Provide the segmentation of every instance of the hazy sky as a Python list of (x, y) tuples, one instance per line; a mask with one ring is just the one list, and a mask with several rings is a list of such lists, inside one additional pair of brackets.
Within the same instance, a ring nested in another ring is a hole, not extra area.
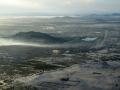
[(93, 13), (105, 13), (110, 12), (108, 13), (115, 12), (119, 12), (120, 10), (120, 0), (0, 0), (0, 15), (29, 15), (29, 14), (32, 15), (72, 15)]

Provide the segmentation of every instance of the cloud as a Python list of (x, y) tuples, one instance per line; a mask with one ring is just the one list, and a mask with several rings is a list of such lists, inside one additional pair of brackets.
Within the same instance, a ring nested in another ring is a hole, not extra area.
[(88, 5), (95, 2), (95, 0), (66, 0), (63, 2), (67, 5), (74, 5), (75, 4), (84, 5), (88, 4)]
[(32, 10), (36, 10), (45, 8), (45, 5), (41, 2), (37, 3), (39, 2), (35, 2), (35, 0), (0, 0), (0, 7), (3, 7), (0, 9), (4, 8), (3, 9), (5, 8), (9, 10), (14, 8), (14, 9), (18, 10), (16, 9), (23, 9)]
[(103, 12), (107, 12), (120, 11), (120, 0), (108, 0), (110, 1), (106, 0), (0, 0), (0, 13), (4, 14), (5, 13), (23, 13), (27, 12), (36, 13), (47, 13), (55, 15), (58, 14), (77, 14), (86, 13)]

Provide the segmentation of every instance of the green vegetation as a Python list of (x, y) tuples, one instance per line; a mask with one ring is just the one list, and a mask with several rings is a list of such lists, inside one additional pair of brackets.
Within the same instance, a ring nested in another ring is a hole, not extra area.
[(32, 61), (23, 62), (23, 64), (27, 65), (31, 65), (34, 69), (47, 70), (51, 70), (55, 69), (60, 68), (60, 67), (56, 65), (50, 64), (44, 63), (46, 62), (36, 61), (32, 60)]

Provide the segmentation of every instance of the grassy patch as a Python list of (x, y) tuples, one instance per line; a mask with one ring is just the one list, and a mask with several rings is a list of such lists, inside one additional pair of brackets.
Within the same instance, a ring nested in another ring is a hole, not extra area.
[(44, 62), (38, 61), (26, 61), (28, 62), (23, 62), (25, 63), (23, 64), (30, 65), (35, 69), (46, 70), (50, 70), (60, 68), (60, 66), (48, 64)]

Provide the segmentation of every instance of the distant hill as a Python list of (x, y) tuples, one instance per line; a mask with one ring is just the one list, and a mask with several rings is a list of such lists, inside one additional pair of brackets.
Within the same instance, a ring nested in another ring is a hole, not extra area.
[(109, 14), (93, 14), (81, 17), (84, 19), (91, 20), (95, 20), (99, 22), (106, 22), (111, 21), (120, 22), (120, 13), (113, 13)]
[(83, 39), (87, 37), (61, 37), (51, 36), (50, 34), (38, 32), (31, 31), (29, 32), (22, 32), (16, 33), (16, 34), (9, 37), (5, 37), (13, 40), (15, 40), (24, 42), (37, 43), (44, 43), (48, 44), (46, 43), (50, 44), (54, 44), (67, 43), (72, 43), (70, 44), (76, 43), (87, 42), (82, 40)]
[(9, 38), (21, 41), (30, 42), (44, 43), (62, 43), (66, 41), (62, 38), (54, 37), (48, 34), (39, 32), (29, 31), (31, 32), (20, 32), (14, 35), (9, 37)]

